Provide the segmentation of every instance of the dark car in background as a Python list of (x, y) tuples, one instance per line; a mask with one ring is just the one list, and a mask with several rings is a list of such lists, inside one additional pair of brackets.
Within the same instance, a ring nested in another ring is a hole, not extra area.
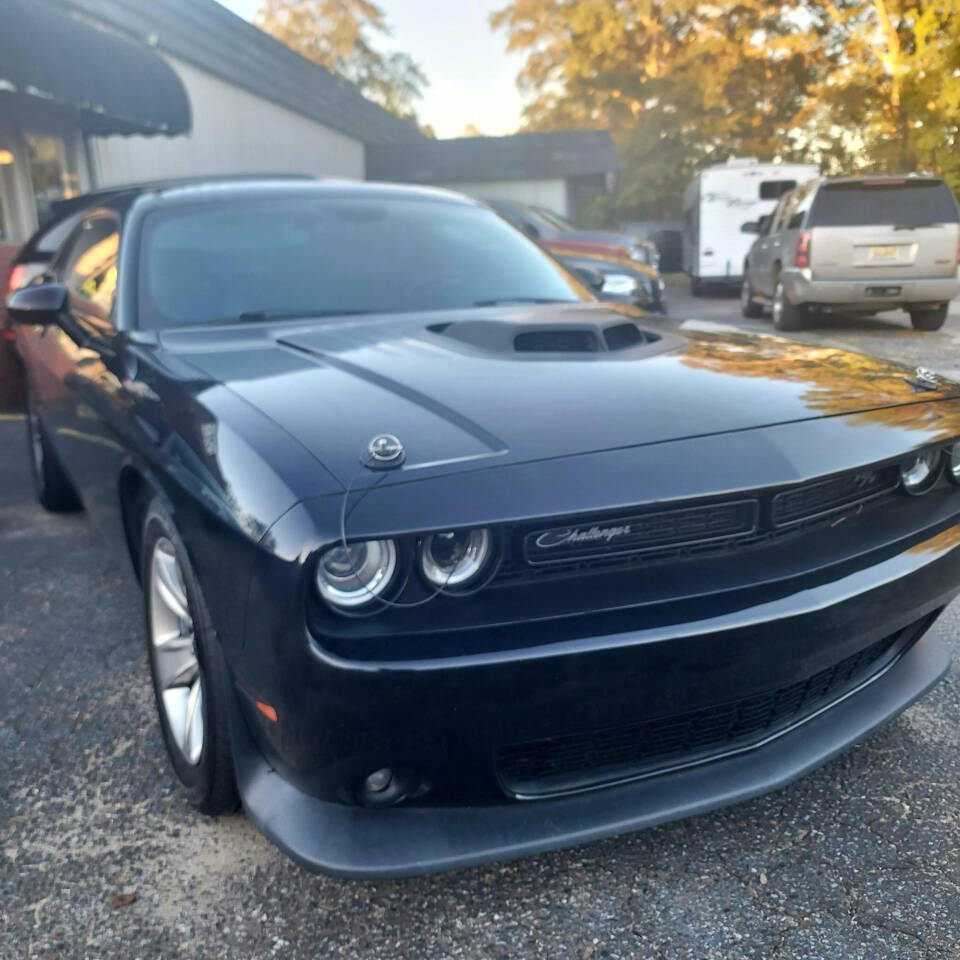
[(667, 302), (665, 285), (656, 267), (625, 258), (602, 254), (584, 253), (575, 254), (557, 253), (556, 257), (565, 266), (578, 273), (592, 287), (601, 300), (634, 305), (646, 311), (663, 314), (667, 314)]
[(900, 308), (908, 312), (914, 329), (926, 331), (940, 330), (946, 319), (950, 302), (960, 291), (960, 211), (950, 187), (940, 178), (914, 175), (854, 177), (812, 180), (786, 192), (771, 215), (743, 225), (742, 232), (759, 233), (746, 258), (741, 295), (744, 316), (758, 317), (769, 302), (776, 329), (798, 330), (811, 315), (839, 312), (872, 314)]
[(577, 254), (591, 253), (630, 259), (641, 263), (654, 265), (656, 256), (650, 245), (626, 234), (609, 231), (581, 230), (551, 211), (516, 201), (487, 197), (482, 200), (509, 222), (553, 253)]
[(38, 497), (51, 510), (82, 505), (140, 577), (156, 709), (172, 767), (190, 803), (208, 815), (243, 807), (263, 832), (306, 867), (373, 878), (440, 870), (585, 842), (719, 807), (779, 787), (829, 759), (911, 704), (946, 672), (949, 656), (927, 629), (960, 589), (960, 387), (892, 363), (770, 338), (656, 330), (631, 306), (600, 304), (568, 271), (484, 206), (451, 193), (369, 184), (251, 181), (127, 191), (90, 204), (39, 280), (8, 298), (29, 383), (27, 441)]

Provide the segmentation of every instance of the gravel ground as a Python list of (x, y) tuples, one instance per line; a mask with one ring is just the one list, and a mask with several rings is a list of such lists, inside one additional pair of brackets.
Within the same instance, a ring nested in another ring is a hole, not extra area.
[[(825, 958), (960, 958), (960, 686), (957, 669), (930, 696), (857, 748), (786, 790), (718, 813), (563, 853), (433, 878), (371, 884), (314, 877), (283, 857), (239, 815), (211, 821), (193, 815), (173, 786), (153, 713), (136, 586), (128, 570), (114, 568), (82, 514), (56, 517), (41, 512), (31, 497), (20, 417), (0, 413), (0, 959), (36, 957), (135, 958), (514, 958)], [(960, 318), (952, 318), (943, 333), (916, 335), (895, 320), (839, 324), (804, 335), (900, 357), (944, 371), (960, 369)], [(691, 300), (673, 289), (672, 311), (718, 323), (740, 324), (736, 300)], [(934, 629), (959, 654), (960, 607), (953, 605)]]

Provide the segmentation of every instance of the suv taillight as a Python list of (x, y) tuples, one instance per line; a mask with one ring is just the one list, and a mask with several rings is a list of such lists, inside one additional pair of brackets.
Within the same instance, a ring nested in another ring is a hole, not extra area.
[(811, 236), (808, 231), (802, 231), (798, 236), (794, 259), (795, 266), (803, 268), (809, 267), (810, 261)]

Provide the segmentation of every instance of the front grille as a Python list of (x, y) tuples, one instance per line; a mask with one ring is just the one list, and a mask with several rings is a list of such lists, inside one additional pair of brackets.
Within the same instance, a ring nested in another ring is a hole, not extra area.
[(839, 517), (856, 515), (867, 504), (895, 494), (899, 481), (899, 467), (892, 465), (858, 470), (772, 492), (760, 491), (739, 500), (718, 500), (677, 507), (625, 514), (581, 515), (554, 522), (552, 526), (527, 527), (516, 530), (495, 578), (501, 583), (631, 568), (641, 564), (721, 554), (782, 539), (813, 526), (835, 522)]
[(530, 564), (550, 563), (636, 552), (678, 544), (688, 545), (724, 538), (749, 535), (756, 529), (758, 508), (756, 500), (744, 500), (620, 517), (534, 531), (524, 536), (524, 555)]
[(833, 512), (851, 504), (859, 503), (895, 489), (899, 482), (899, 470), (895, 465), (887, 468), (860, 471), (842, 475), (818, 482), (809, 483), (781, 492), (772, 499), (772, 522), (775, 527), (791, 525)]
[(543, 796), (636, 776), (647, 775), (681, 764), (700, 761), (760, 742), (802, 720), (870, 677), (919, 633), (915, 625), (883, 639), (804, 680), (782, 688), (687, 713), (504, 746), (497, 751), (496, 762), (501, 781), (509, 793), (528, 796)]

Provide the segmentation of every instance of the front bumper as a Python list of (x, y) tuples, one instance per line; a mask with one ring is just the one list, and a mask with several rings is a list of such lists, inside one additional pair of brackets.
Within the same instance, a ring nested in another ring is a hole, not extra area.
[[(626, 707), (662, 716), (665, 706), (728, 697), (731, 689), (769, 689), (796, 677), (810, 676), (855, 651), (934, 615), (960, 590), (960, 527), (953, 526), (917, 545), (866, 568), (758, 605), (700, 620), (496, 656), (431, 661), (420, 665), (338, 661), (315, 650), (320, 680), (303, 682), (295, 701), (305, 721), (272, 740), (238, 698), (233, 730), (239, 788), (249, 816), (279, 847), (308, 868), (345, 876), (389, 877), (445, 870), (582, 843), (699, 813), (776, 789), (830, 759), (912, 704), (948, 670), (949, 656), (933, 638), (924, 638), (837, 698), (774, 736), (715, 758), (610, 785), (537, 800), (518, 799), (487, 784), (494, 749), (519, 722), (532, 736)], [(345, 783), (382, 766), (423, 765), (428, 780), (441, 783), (445, 776), (467, 788), (459, 795), (438, 793), (394, 807), (370, 808), (332, 794), (311, 777), (321, 748), (334, 758), (326, 766)]]
[[(953, 277), (933, 279), (900, 280), (889, 276), (853, 281), (833, 281), (813, 279), (809, 271), (785, 268), (781, 275), (785, 296), (793, 305), (808, 304), (832, 305), (867, 310), (894, 309), (901, 305), (913, 304), (920, 305), (948, 302), (960, 293), (960, 279)], [(897, 295), (879, 296), (869, 292), (871, 287), (900, 287)]]
[(246, 811), (256, 826), (281, 849), (308, 869), (341, 876), (370, 879), (398, 877), (449, 870), (581, 844), (702, 813), (776, 790), (823, 764), (910, 706), (945, 674), (951, 662), (945, 649), (929, 636), (918, 641), (892, 667), (860, 691), (765, 746), (732, 757), (651, 779), (556, 799), (487, 806), (370, 809), (324, 801), (301, 791), (272, 771), (242, 726), (234, 730), (238, 782)]

